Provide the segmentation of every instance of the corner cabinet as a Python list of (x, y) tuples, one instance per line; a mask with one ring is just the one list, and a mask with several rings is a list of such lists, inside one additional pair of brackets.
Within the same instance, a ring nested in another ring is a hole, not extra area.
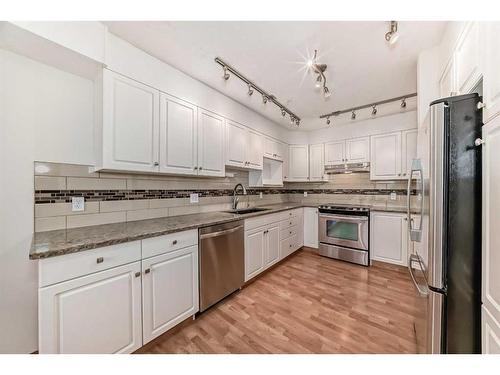
[(156, 172), (172, 174), (225, 177), (225, 150), (224, 146), (225, 120), (222, 116), (211, 112), (111, 71), (103, 69), (101, 86), (98, 85), (98, 97), (102, 96), (102, 107), (98, 105), (95, 136), (96, 144), (96, 170), (111, 170), (137, 172)]
[(96, 157), (98, 169), (105, 169), (126, 171), (159, 172), (158, 161), (159, 113), (159, 102), (160, 92), (153, 88), (105, 69), (103, 69), (102, 86), (97, 96), (102, 96), (102, 116), (96, 120), (96, 145), (97, 153)]
[(371, 155), (370, 180), (390, 180), (407, 179), (408, 173), (411, 168), (411, 160), (417, 156), (417, 143), (418, 129), (403, 131), (371, 136), (370, 145)]

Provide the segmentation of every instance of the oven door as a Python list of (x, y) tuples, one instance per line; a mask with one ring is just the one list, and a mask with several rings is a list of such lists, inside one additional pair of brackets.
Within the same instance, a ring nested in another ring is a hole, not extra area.
[(368, 217), (362, 216), (353, 216), (321, 213), (319, 216), (319, 241), (324, 243), (364, 250), (368, 250)]

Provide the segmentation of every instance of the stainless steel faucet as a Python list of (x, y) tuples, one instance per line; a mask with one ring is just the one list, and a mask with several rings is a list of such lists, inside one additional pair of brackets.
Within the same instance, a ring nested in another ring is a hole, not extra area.
[(237, 183), (239, 184), (236, 184), (233, 190), (233, 194), (232, 209), (235, 210), (237, 209), (238, 201), (239, 203), (239, 198), (236, 196), (238, 188), (240, 186), (243, 191), (243, 195), (246, 195), (246, 189), (241, 183)]

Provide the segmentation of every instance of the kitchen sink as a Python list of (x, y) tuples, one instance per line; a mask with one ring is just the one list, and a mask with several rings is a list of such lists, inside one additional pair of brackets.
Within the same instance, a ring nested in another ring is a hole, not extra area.
[(239, 209), (227, 211), (225, 212), (236, 214), (246, 214), (264, 211), (269, 210), (269, 208), (257, 208), (255, 207), (253, 208)]

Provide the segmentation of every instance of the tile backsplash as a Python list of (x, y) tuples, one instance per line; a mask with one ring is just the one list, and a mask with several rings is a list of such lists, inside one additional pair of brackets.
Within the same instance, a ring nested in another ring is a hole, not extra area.
[[(92, 172), (89, 166), (57, 163), (35, 162), (34, 170), (35, 178), (35, 228), (36, 232), (78, 227), (204, 212), (227, 210), (231, 208), (232, 190), (236, 183), (242, 183), (247, 189), (247, 195), (240, 198), (240, 207), (278, 203), (289, 201), (309, 203), (339, 203), (374, 204), (382, 210), (388, 205), (403, 205), (406, 200), (405, 182), (373, 182), (369, 180), (369, 174), (331, 175), (328, 181), (323, 183), (286, 183), (284, 188), (248, 188), (248, 172), (239, 170), (226, 170), (233, 176), (222, 178), (202, 178), (145, 174), (98, 172)], [(72, 212), (70, 199), (75, 196), (85, 196), (85, 211)], [(190, 193), (198, 193), (199, 202), (192, 204), (189, 199)], [(388, 196), (394, 190), (397, 194), (397, 201), (389, 201)], [(308, 191), (308, 197), (304, 197), (304, 191)], [(259, 193), (264, 194), (261, 199)]]

